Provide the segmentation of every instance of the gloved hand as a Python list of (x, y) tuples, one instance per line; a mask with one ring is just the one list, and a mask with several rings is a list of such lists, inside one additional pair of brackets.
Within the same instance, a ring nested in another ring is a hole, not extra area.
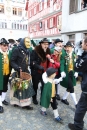
[(47, 73), (45, 71), (42, 75), (42, 79), (44, 83), (47, 83), (48, 82), (47, 77)]
[(78, 76), (78, 73), (76, 71), (74, 74), (75, 78), (79, 77)]
[(44, 67), (39, 65), (38, 69), (44, 71)]
[(61, 72), (61, 77), (64, 78), (66, 77), (66, 73), (65, 72)]
[(55, 79), (52, 81), (56, 84), (60, 83), (63, 79), (61, 76), (59, 79)]

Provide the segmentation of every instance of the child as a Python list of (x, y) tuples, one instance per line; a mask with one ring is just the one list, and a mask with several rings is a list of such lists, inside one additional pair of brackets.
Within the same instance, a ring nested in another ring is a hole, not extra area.
[(51, 102), (51, 106), (53, 109), (54, 116), (55, 120), (59, 122), (60, 123), (62, 123), (62, 120), (58, 113), (57, 108), (56, 101), (56, 97), (55, 84), (58, 84), (61, 80), (62, 82), (62, 78), (56, 79), (54, 79), (56, 75), (56, 72), (59, 70), (54, 69), (56, 68), (51, 67), (49, 68), (48, 68), (46, 72), (43, 74), (46, 75), (44, 80), (42, 75), (42, 78), (44, 82), (45, 82), (42, 93), (41, 100), (41, 107), (42, 105), (41, 112), (40, 113), (45, 116), (47, 115), (46, 110), (47, 107), (48, 109)]

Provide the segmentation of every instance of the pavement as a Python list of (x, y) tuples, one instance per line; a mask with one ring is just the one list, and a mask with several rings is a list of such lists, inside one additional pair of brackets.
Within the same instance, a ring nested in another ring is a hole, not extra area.
[[(50, 106), (48, 110), (47, 108), (47, 117), (42, 116), (40, 113), (40, 107), (41, 109), (40, 105), (34, 105), (32, 102), (31, 106), (33, 106), (34, 110), (30, 111), (31, 110), (26, 110), (19, 107), (15, 107), (10, 105), (10, 104), (7, 106), (3, 106), (4, 108), (4, 113), (2, 114), (0, 114), (0, 130), (69, 130), (68, 127), (68, 123), (73, 123), (74, 116), (75, 112), (75, 108), (74, 103), (70, 95), (69, 94), (68, 100), (70, 104), (69, 106), (68, 106), (64, 104), (60, 101), (58, 101), (58, 107), (59, 113), (62, 118), (64, 122), (63, 124), (58, 123), (54, 121), (54, 119), (53, 112), (51, 107)], [(81, 92), (81, 87), (79, 83), (78, 83), (76, 87), (75, 86), (75, 91), (77, 99), (78, 100), (79, 100)], [(61, 87), (60, 88), (60, 93), (61, 99), (65, 91), (65, 88)], [(85, 124), (84, 125), (85, 128), (87, 128), (87, 115), (86, 113), (84, 120)], [(9, 96), (9, 91), (11, 90), (8, 90), (6, 100), (9, 101), (10, 101)], [(38, 89), (38, 102), (40, 99), (40, 89)]]

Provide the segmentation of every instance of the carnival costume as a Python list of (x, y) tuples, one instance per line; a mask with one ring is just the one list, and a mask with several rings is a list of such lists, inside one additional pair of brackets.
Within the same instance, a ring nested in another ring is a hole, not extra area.
[[(47, 115), (46, 110), (47, 107), (48, 109), (51, 102), (51, 106), (53, 110), (54, 114), (54, 116), (55, 120), (61, 123), (62, 121), (62, 120), (58, 113), (56, 102), (56, 97), (55, 84), (58, 84), (61, 80), (62, 82), (62, 78), (56, 79), (54, 79), (56, 75), (56, 73), (58, 70), (51, 67), (50, 68), (49, 67), (45, 73), (43, 73), (44, 76), (42, 76), (43, 78), (44, 84), (45, 82), (44, 87), (42, 92), (41, 101), (41, 107), (42, 105), (41, 112), (40, 113), (45, 116)], [(45, 76), (45, 78), (43, 77)]]
[[(74, 65), (76, 60), (76, 56), (74, 52), (72, 51), (69, 53), (67, 53), (67, 52), (61, 55), (60, 64), (60, 69), (62, 78), (63, 76), (63, 80), (60, 84), (64, 87), (67, 88), (65, 95), (64, 95), (62, 100), (61, 101), (67, 105), (69, 105), (68, 100), (67, 102), (67, 98), (69, 94), (70, 93), (74, 101), (75, 105), (77, 105), (77, 102), (76, 97), (74, 91), (74, 86), (76, 86), (76, 79), (78, 75), (78, 73), (74, 71)], [(67, 42), (66, 45), (66, 47), (73, 47), (71, 43), (72, 42)]]
[(25, 42), (29, 39), (27, 38), (23, 38), (25, 39), (21, 39), (20, 44), (13, 50), (11, 58), (11, 64), (12, 68), (17, 72), (15, 72), (12, 74), (11, 89), (10, 98), (11, 98), (10, 102), (11, 104), (15, 104), (22, 107), (27, 106), (29, 106), (31, 104), (31, 100), (30, 97), (32, 97), (35, 93), (33, 89), (32, 83), (31, 80), (31, 76), (29, 70), (30, 54), (29, 49), (26, 47)]
[[(6, 50), (8, 51), (3, 51), (0, 47), (0, 112), (1, 114), (4, 110), (2, 106), (2, 102), (4, 105), (8, 105), (8, 103), (9, 102), (5, 101), (6, 93), (8, 89), (8, 81), (11, 70), (10, 65), (10, 61), (11, 51)], [(7, 39), (2, 38), (0, 42), (1, 46), (8, 46), (9, 43), (5, 40)]]

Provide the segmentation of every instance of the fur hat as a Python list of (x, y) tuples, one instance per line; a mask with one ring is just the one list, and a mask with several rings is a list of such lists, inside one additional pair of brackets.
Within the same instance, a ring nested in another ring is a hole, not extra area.
[(46, 70), (47, 76), (48, 77), (50, 76), (59, 70), (52, 67), (50, 67)]

